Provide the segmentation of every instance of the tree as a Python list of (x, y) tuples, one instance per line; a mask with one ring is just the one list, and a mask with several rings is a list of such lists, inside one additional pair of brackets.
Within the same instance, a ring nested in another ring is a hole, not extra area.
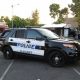
[(39, 13), (37, 9), (32, 13), (32, 22), (31, 20), (32, 26), (36, 26), (39, 25)]
[(60, 10), (60, 8), (59, 4), (51, 4), (49, 8), (50, 10), (50, 16), (55, 19), (56, 17), (57, 19), (57, 21), (53, 23), (59, 24), (57, 23), (63, 23), (64, 21), (64, 20), (68, 14), (68, 8), (66, 8), (66, 7)]
[(0, 22), (4, 22), (4, 16), (1, 16), (0, 21)]
[(5, 18), (4, 16), (4, 20), (8, 26), (9, 27), (11, 28), (11, 21), (8, 17), (7, 15)]
[(59, 17), (56, 22), (53, 23), (57, 24), (64, 23), (64, 19), (62, 15), (60, 14), (59, 13)]
[(9, 16), (1, 16), (0, 21), (1, 22), (5, 22), (7, 24), (5, 25), (9, 25), (7, 26), (11, 28), (11, 20), (7, 17)]
[(12, 20), (13, 18), (13, 27), (20, 27), (20, 20), (21, 18), (17, 16), (13, 16)]
[(31, 26), (32, 24), (32, 19), (28, 18), (25, 19), (26, 23), (26, 26)]
[[(10, 28), (12, 28), (12, 24), (13, 24), (13, 28), (25, 27), (25, 26), (38, 26), (39, 25), (39, 13), (37, 9), (32, 13), (32, 18), (26, 18), (25, 20), (24, 18), (20, 18), (19, 16), (13, 16), (11, 20), (7, 16), (5, 17), (4, 16), (1, 16), (0, 20), (1, 22), (6, 22), (6, 23)], [(13, 23), (12, 23), (13, 22)]]
[(66, 8), (61, 9), (60, 12), (60, 13), (62, 16), (64, 18), (68, 16), (68, 8), (64, 7)]
[(75, 18), (78, 23), (78, 24), (80, 28), (80, 0), (72, 0), (73, 3), (69, 5), (70, 10), (72, 11)]
[(20, 27), (24, 27), (26, 23), (25, 24), (25, 20), (17, 16), (13, 16), (13, 27), (19, 28)]
[(26, 25), (26, 20), (23, 18), (21, 18), (20, 23), (20, 27), (25, 27)]
[(60, 8), (59, 4), (51, 4), (49, 8), (50, 10), (50, 15), (53, 19), (54, 18), (57, 16), (58, 18), (59, 12), (59, 8)]

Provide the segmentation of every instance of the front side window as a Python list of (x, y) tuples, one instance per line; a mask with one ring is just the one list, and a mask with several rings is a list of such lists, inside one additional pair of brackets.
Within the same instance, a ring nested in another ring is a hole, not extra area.
[(32, 39), (41, 38), (41, 35), (35, 30), (28, 30), (27, 33), (27, 37), (28, 39)]

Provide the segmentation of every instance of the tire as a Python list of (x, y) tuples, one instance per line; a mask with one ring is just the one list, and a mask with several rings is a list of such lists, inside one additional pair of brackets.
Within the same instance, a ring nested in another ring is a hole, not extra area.
[(60, 67), (64, 66), (65, 62), (65, 58), (64, 54), (60, 51), (53, 51), (49, 56), (49, 61), (50, 65), (56, 67)]
[(13, 57), (13, 52), (11, 48), (9, 47), (5, 47), (3, 51), (3, 54), (4, 58), (8, 59), (12, 59)]

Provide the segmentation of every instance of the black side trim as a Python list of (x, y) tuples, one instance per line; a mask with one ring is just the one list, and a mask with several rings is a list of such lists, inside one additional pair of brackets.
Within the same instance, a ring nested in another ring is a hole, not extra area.
[[(40, 46), (36, 45), (35, 48), (36, 49), (44, 50), (46, 48), (44, 46)], [(16, 46), (18, 46), (19, 43), (9, 42), (9, 45)], [(30, 46), (25, 46), (24, 43), (21, 47), (22, 47), (26, 48)]]

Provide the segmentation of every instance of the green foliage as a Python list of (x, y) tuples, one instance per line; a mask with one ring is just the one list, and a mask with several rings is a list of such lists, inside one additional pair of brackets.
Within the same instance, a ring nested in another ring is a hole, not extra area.
[(22, 21), (21, 23), (22, 19), (21, 18), (17, 16), (13, 16), (12, 20), (13, 18), (13, 27), (17, 27), (18, 28), (23, 26), (21, 26), (22, 24), (21, 25)]
[(66, 8), (66, 7), (60, 10), (60, 8), (59, 4), (51, 4), (49, 8), (50, 10), (50, 16), (55, 19), (56, 17), (57, 19), (57, 21), (53, 23), (58, 23), (56, 24), (63, 23), (64, 22), (64, 18), (68, 15), (68, 8)]
[(32, 25), (31, 21), (32, 23), (32, 19), (28, 18), (25, 19), (26, 25), (27, 26), (31, 26)]
[(18, 16), (13, 16), (11, 20), (6, 16), (5, 18), (5, 16), (1, 16), (0, 21), (1, 22), (7, 22), (5, 23), (9, 26), (8, 27), (12, 28), (12, 23), (13, 25), (13, 27), (16, 28), (28, 26), (36, 26), (40, 25), (39, 22), (39, 13), (37, 9), (32, 13), (32, 19), (30, 18), (25, 18), (27, 19), (21, 18)]
[(31, 22), (33, 26), (37, 26), (39, 23), (39, 13), (37, 9), (32, 13), (32, 21)]
[(62, 14), (62, 16), (69, 14), (68, 13), (68, 8), (64, 7), (66, 8), (60, 10), (60, 14)]
[(60, 15), (57, 21), (53, 23), (57, 24), (64, 23), (64, 19), (62, 15)]
[(4, 22), (4, 16), (1, 16), (0, 21), (0, 22)]
[(79, 26), (80, 24), (80, 0), (72, 0), (73, 3), (69, 5), (70, 10), (74, 13), (73, 14), (75, 17), (78, 23)]
[(57, 15), (58, 17), (59, 11), (60, 6), (57, 4), (51, 4), (49, 8), (50, 10), (50, 16), (53, 18), (55, 18)]
[(6, 16), (5, 18), (4, 16), (4, 20), (9, 27), (11, 27), (11, 23), (10, 19)]

